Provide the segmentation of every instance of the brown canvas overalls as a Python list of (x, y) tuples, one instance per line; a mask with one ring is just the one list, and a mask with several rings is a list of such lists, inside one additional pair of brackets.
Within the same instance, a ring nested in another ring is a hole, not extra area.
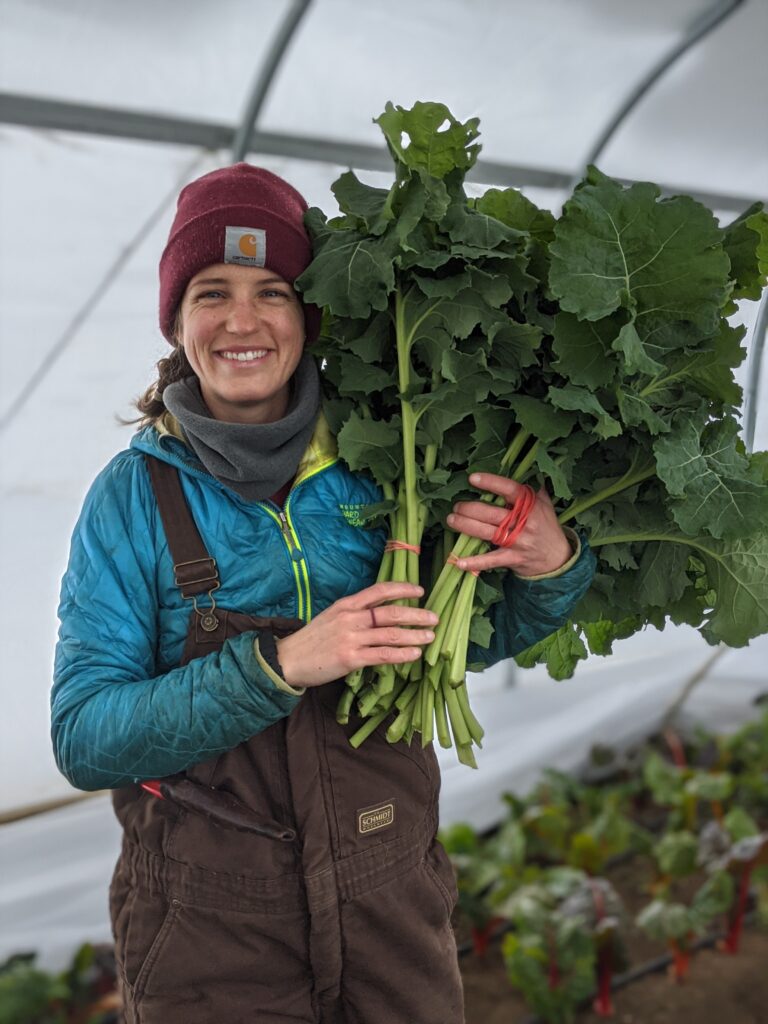
[[(386, 723), (357, 750), (346, 739), (359, 724), (337, 725), (334, 712), (342, 682), (308, 689), (291, 714), (234, 749), (162, 782), (163, 800), (134, 785), (113, 792), (114, 807), (126, 834), (109, 895), (126, 1024), (461, 1024), (463, 1017), (461, 985), (449, 917), (457, 895), (452, 868), (441, 846), (435, 842), (439, 773), (433, 748), (385, 742)], [(182, 594), (187, 598), (211, 590), (217, 580), (215, 564), (205, 549), (186, 505), (175, 469), (148, 456), (152, 479)], [(298, 620), (264, 619), (216, 607), (211, 618), (193, 610), (182, 663), (216, 652), (228, 637), (270, 625), (278, 637), (304, 625)]]

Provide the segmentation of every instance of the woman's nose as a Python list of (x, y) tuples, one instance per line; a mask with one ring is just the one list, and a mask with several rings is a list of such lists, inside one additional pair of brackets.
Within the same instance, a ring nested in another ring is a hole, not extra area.
[(234, 334), (249, 334), (260, 327), (261, 318), (255, 305), (249, 301), (239, 301), (233, 303), (228, 312), (227, 319), (227, 330)]

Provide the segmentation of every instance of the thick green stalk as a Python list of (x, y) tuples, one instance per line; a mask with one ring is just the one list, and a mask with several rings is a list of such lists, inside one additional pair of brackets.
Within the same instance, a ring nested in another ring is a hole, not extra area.
[(457, 589), (446, 594), (446, 603), (441, 612), (433, 608), (440, 617), (440, 621), (435, 629), (435, 638), (425, 649), (423, 655), (424, 661), (431, 666), (437, 663), (446, 633), (450, 625), (453, 607), (457, 597)]
[[(409, 393), (411, 372), (410, 351), (411, 340), (406, 334), (404, 304), (401, 292), (398, 288), (395, 292), (395, 327), (398, 362), (398, 377), (402, 422), (403, 466), (403, 478), (405, 493), (405, 536), (396, 538), (414, 546), (419, 545), (421, 538), (418, 531), (419, 521), (418, 497), (416, 482), (416, 417), (412, 404), (404, 396)], [(405, 580), (416, 585), (419, 579), (417, 552), (407, 551)]]
[(447, 749), (452, 746), (445, 704), (441, 688), (435, 689), (435, 724), (439, 743), (442, 748)]
[(473, 599), (476, 586), (476, 578), (470, 573), (465, 572), (463, 576), (453, 610), (450, 614), (450, 623), (445, 635), (441, 649), (441, 656), (445, 659), (450, 661), (454, 654), (465, 618), (471, 617)]
[(455, 742), (457, 747), (470, 745), (472, 741), (470, 732), (465, 722), (455, 689), (449, 684), (444, 674), (441, 684), (442, 693), (445, 701)]
[(391, 712), (392, 708), (400, 694), (405, 687), (405, 682), (398, 680), (393, 693), (387, 698), (388, 702), (387, 706), (368, 719), (353, 735), (349, 740), (350, 744), (357, 749), (375, 730)]
[(594, 505), (655, 475), (656, 471), (655, 463), (645, 465), (635, 469), (635, 460), (625, 475), (614, 483), (603, 489), (572, 503), (567, 509), (558, 516), (558, 521), (562, 524), (566, 523)]
[(356, 694), (354, 690), (346, 686), (339, 700), (336, 712), (336, 719), (339, 724), (347, 724), (349, 720), (349, 716)]
[(358, 748), (378, 727), (385, 719), (389, 713), (389, 709), (369, 717), (361, 728), (350, 737), (349, 742), (354, 748)]
[(421, 698), (422, 702), (421, 715), (421, 724), (422, 746), (426, 746), (433, 741), (434, 733), (434, 716), (435, 692), (430, 685), (425, 685), (421, 687)]
[(511, 467), (521, 452), (531, 435), (529, 432), (520, 427), (514, 437), (500, 463), (500, 475), (504, 475), (505, 471)]
[(470, 583), (470, 591), (467, 603), (467, 609), (462, 620), (457, 637), (456, 646), (451, 659), (449, 680), (452, 686), (459, 686), (465, 681), (466, 671), (467, 652), (471, 625), (475, 591), (477, 578), (470, 574), (466, 577)]
[(466, 683), (456, 688), (457, 700), (461, 709), (464, 720), (470, 732), (473, 742), (480, 747), (484, 736), (484, 730), (472, 712), (469, 702), (469, 698)]

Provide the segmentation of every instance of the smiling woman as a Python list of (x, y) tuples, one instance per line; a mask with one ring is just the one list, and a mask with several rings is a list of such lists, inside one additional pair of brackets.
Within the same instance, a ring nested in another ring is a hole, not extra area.
[[(383, 500), (379, 487), (341, 462), (321, 407), (319, 368), (311, 349), (319, 328), (319, 309), (303, 302), (292, 285), (311, 260), (303, 198), (288, 183), (264, 170), (241, 163), (204, 176), (185, 187), (160, 265), (160, 326), (173, 351), (158, 364), (158, 379), (138, 402), (142, 423), (129, 448), (115, 457), (91, 487), (75, 531), (62, 591), (52, 706), (52, 732), (57, 763), (74, 787), (110, 790), (125, 839), (109, 896), (126, 1024), (205, 1024), (259, 1019), (262, 1024), (460, 1024), (463, 1018), (461, 985), (450, 916), (456, 893), (451, 867), (436, 837), (439, 773), (432, 746), (386, 743), (383, 729), (359, 752), (348, 742), (357, 724), (340, 724), (334, 714), (346, 675), (365, 666), (413, 663), (435, 636), (438, 615), (416, 605), (423, 588), (409, 583), (375, 582), (386, 540), (382, 528), (366, 529), (348, 512)], [(592, 564), (583, 552), (557, 582), (563, 616), (591, 578)], [(546, 584), (533, 584), (525, 605), (545, 634), (555, 624)], [(488, 529), (465, 510), (469, 529)]]

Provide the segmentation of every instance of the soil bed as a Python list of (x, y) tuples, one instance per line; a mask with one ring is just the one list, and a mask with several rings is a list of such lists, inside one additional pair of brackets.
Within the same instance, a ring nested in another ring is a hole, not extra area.
[[(730, 955), (715, 948), (701, 949), (693, 955), (686, 981), (677, 984), (664, 970), (642, 977), (613, 993), (615, 1024), (767, 1024), (768, 1013), (768, 933), (752, 928), (744, 932), (738, 954)], [(484, 959), (471, 954), (460, 959), (465, 991), (466, 1024), (522, 1024), (534, 1016), (522, 997), (507, 981), (499, 940), (491, 943)], [(632, 970), (664, 955), (667, 951), (634, 926), (634, 916), (648, 900), (648, 885), (651, 879), (651, 868), (647, 859), (638, 857), (613, 869), (607, 876), (621, 895), (627, 911), (626, 941)], [(606, 1019), (587, 1009), (577, 1015), (578, 1024), (598, 1024)], [(466, 929), (458, 922), (457, 936), (461, 942), (466, 936)]]

